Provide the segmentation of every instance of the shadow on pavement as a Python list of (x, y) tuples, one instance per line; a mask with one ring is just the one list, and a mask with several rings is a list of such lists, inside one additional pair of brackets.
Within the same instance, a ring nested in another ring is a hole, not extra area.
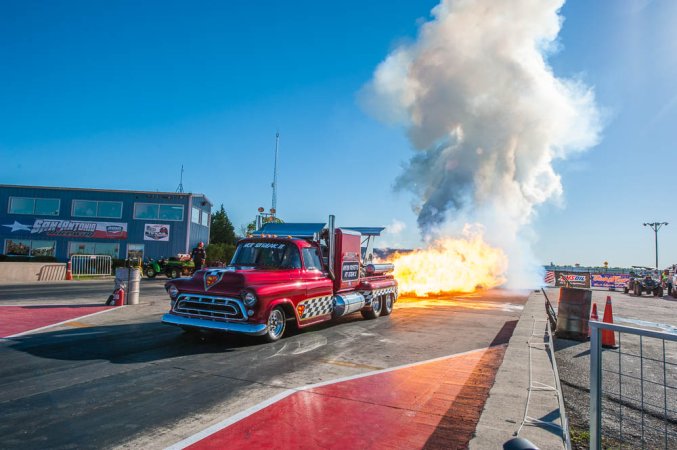
[(473, 436), (490, 390), (494, 383), (496, 374), (502, 362), (505, 351), (505, 347), (492, 350), (492, 347), (500, 346), (508, 343), (518, 322), (518, 320), (506, 322), (490, 344), (489, 348), (476, 365), (472, 373), (465, 384), (424, 446), (425, 449), (457, 448), (466, 448)]
[(261, 343), (256, 338), (222, 333), (183, 332), (183, 330), (156, 322), (134, 324), (99, 326), (54, 331), (28, 335), (6, 339), (11, 343), (7, 346), (15, 351), (24, 352), (42, 358), (59, 360), (80, 361), (103, 360), (120, 364), (149, 362), (199, 354), (228, 353), (237, 348), (252, 346)]

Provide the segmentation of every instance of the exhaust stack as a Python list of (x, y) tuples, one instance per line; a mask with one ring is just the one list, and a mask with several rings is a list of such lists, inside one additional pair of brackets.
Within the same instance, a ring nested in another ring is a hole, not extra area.
[(329, 215), (328, 224), (328, 244), (329, 248), (328, 259), (328, 268), (329, 274), (332, 280), (335, 280), (335, 272), (334, 268), (335, 260), (335, 215)]

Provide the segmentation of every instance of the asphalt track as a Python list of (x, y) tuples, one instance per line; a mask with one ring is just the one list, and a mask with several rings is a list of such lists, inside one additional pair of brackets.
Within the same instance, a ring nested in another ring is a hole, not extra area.
[[(297, 448), (300, 441), (305, 447), (438, 448), (452, 443), (461, 447), (470, 439), (504, 350), (527, 294), (493, 291), (479, 295), (426, 300), (402, 299), (391, 317), (366, 322), (359, 314), (294, 333), (273, 344), (261, 344), (256, 339), (219, 335), (185, 335), (181, 330), (161, 324), (158, 319), (168, 306), (159, 281), (142, 284), (142, 305), (119, 308), (18, 337), (0, 340), (0, 448), (162, 448), (189, 440), (197, 448), (224, 445), (257, 448), (262, 441), (230, 441), (233, 436), (267, 436), (266, 448)], [(36, 294), (30, 287), (12, 287), (11, 296), (4, 292), (0, 304), (42, 304), (43, 299), (54, 305), (62, 288), (41, 286)], [(68, 285), (64, 299), (83, 305), (99, 303), (89, 296), (109, 291), (101, 286), (77, 293)], [(351, 441), (341, 441), (329, 431), (332, 427), (350, 431)], [(304, 406), (297, 410), (284, 401)]]

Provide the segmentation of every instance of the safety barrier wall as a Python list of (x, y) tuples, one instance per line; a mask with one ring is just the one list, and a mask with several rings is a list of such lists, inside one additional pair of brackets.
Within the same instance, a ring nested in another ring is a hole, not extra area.
[[(590, 449), (613, 448), (677, 448), (677, 334), (649, 330), (633, 327), (590, 321), (591, 338), (590, 353)], [(605, 329), (617, 334), (616, 348), (602, 349), (602, 333)]]
[(20, 282), (43, 281), (49, 281), (64, 280), (66, 271), (66, 263), (24, 262), (0, 262), (0, 282)]

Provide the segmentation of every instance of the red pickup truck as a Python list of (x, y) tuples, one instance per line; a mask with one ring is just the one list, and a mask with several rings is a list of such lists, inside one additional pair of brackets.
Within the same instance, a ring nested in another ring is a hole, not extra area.
[(171, 301), (171, 310), (162, 317), (162, 322), (191, 330), (214, 330), (260, 336), (270, 342), (281, 339), (290, 321), (302, 328), (359, 311), (366, 320), (390, 315), (398, 296), (397, 283), (392, 274), (393, 264), (373, 264), (373, 240), (384, 228), (335, 228), (334, 217), (330, 215), (328, 224), (301, 224), (267, 223), (251, 237), (240, 241), (230, 264), (224, 268), (208, 268), (195, 272), (191, 278), (181, 278), (167, 282), (165, 286)]

